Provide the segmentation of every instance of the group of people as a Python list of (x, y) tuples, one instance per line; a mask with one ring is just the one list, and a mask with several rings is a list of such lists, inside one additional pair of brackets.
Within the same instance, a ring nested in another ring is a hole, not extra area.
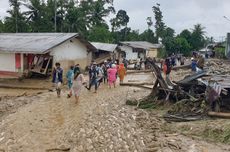
[[(126, 74), (126, 69), (123, 63), (119, 64), (119, 65), (115, 62), (110, 61), (110, 62), (105, 61), (105, 62), (101, 64), (97, 64), (96, 62), (92, 62), (90, 66), (88, 68), (89, 81), (88, 86), (83, 75), (80, 69), (80, 65), (78, 63), (74, 66), (70, 66), (70, 68), (67, 72), (66, 74), (67, 84), (69, 91), (67, 95), (68, 98), (72, 97), (70, 96), (75, 96), (76, 102), (76, 104), (79, 100), (79, 98), (83, 86), (89, 90), (91, 90), (92, 86), (96, 87), (94, 93), (97, 93), (98, 88), (102, 82), (107, 83), (108, 83), (109, 87), (109, 88), (116, 87), (116, 83), (118, 76), (120, 80), (120, 83), (123, 83), (124, 78)], [(63, 83), (63, 70), (61, 67), (60, 63), (56, 63), (53, 72), (52, 82), (56, 85), (57, 96), (60, 97), (61, 93), (61, 87)]]
[(122, 62), (119, 66), (116, 61), (112, 62), (113, 61), (104, 61), (104, 63), (102, 64), (97, 64), (96, 62), (92, 62), (88, 69), (89, 69), (89, 87), (86, 88), (89, 90), (91, 90), (91, 87), (94, 86), (95, 86), (95, 93), (96, 93), (98, 88), (102, 82), (107, 83), (108, 83), (110, 88), (112, 88), (112, 85), (115, 89), (116, 85), (116, 81), (118, 76), (120, 80), (120, 83), (123, 83), (124, 77), (126, 74), (126, 69), (123, 63)]

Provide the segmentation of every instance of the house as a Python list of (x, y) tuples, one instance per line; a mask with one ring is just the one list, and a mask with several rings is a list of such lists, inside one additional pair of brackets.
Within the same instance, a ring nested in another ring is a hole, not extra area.
[(153, 44), (149, 42), (143, 41), (124, 41), (126, 42), (121, 42), (119, 43), (121, 51), (123, 52), (124, 57), (128, 60), (136, 60), (138, 58), (142, 58), (144, 60), (147, 56), (153, 58), (153, 57), (157, 57), (158, 51), (164, 46), (161, 44)]
[(118, 45), (116, 44), (103, 43), (97, 42), (92, 42), (91, 44), (98, 50), (92, 53), (94, 54), (92, 55), (94, 60), (98, 63), (100, 63), (104, 62), (104, 61), (109, 59), (114, 60), (119, 60), (120, 58), (120, 54)]
[(92, 60), (92, 52), (96, 49), (89, 42), (85, 40), (76, 33), (0, 33), (0, 74), (21, 74), (26, 71), (30, 71), (34, 73), (45, 75), (51, 72), (55, 62), (60, 62), (62, 67), (66, 70), (70, 67), (68, 66), (78, 63), (80, 64), (81, 68), (85, 68)]

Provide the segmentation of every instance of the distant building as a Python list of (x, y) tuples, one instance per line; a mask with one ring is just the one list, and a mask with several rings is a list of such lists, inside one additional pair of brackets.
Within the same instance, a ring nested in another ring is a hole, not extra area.
[(120, 52), (119, 52), (120, 50), (117, 44), (104, 43), (98, 42), (92, 42), (91, 44), (97, 49), (94, 53), (93, 51), (93, 60), (94, 60), (98, 63), (103, 63), (104, 61), (109, 59), (114, 60), (119, 60), (120, 58)]
[(0, 33), (0, 73), (11, 74), (21, 74), (26, 71), (30, 71), (34, 73), (45, 75), (51, 72), (55, 62), (60, 62), (62, 67), (66, 70), (72, 65), (79, 63), (82, 68), (84, 68), (91, 62), (92, 58), (92, 52), (96, 49), (89, 42), (85, 40), (76, 33), (10, 33)]
[(136, 60), (138, 58), (142, 58), (144, 61), (146, 57), (152, 57), (150, 58), (157, 57), (158, 51), (164, 46), (161, 44), (153, 44), (149, 42), (143, 41), (124, 41), (126, 42), (121, 42), (119, 43), (121, 51), (122, 51), (124, 55), (127, 60)]

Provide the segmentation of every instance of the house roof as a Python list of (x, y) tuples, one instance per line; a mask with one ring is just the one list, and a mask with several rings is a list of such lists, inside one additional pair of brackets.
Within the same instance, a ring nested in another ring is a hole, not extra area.
[(103, 43), (97, 42), (92, 42), (91, 44), (98, 50), (108, 51), (109, 52), (113, 52), (115, 49), (116, 51), (116, 49), (118, 45), (116, 44)]
[(75, 38), (77, 38), (83, 43), (87, 46), (87, 48), (95, 49), (89, 42), (85, 40), (76, 33), (0, 33), (0, 52), (15, 53), (30, 53), (43, 54), (48, 52), (53, 48), (63, 43), (68, 40)]
[(152, 49), (161, 48), (164, 46), (161, 44), (155, 44), (145, 41), (123, 41), (125, 42), (120, 42), (120, 44), (128, 46), (133, 48), (146, 49)]

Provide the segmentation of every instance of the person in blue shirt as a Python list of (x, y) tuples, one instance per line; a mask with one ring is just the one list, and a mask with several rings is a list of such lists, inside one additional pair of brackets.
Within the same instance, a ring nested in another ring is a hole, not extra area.
[(191, 64), (191, 69), (194, 73), (195, 71), (196, 73), (197, 63), (194, 58), (191, 58), (192, 63)]
[(70, 66), (70, 69), (68, 71), (66, 75), (68, 88), (71, 89), (73, 83), (74, 73), (74, 67), (72, 66)]
[(55, 63), (55, 67), (53, 71), (53, 74), (52, 81), (55, 85), (56, 86), (57, 96), (60, 97), (61, 91), (61, 85), (63, 82), (63, 69), (59, 66), (61, 66), (60, 63)]

